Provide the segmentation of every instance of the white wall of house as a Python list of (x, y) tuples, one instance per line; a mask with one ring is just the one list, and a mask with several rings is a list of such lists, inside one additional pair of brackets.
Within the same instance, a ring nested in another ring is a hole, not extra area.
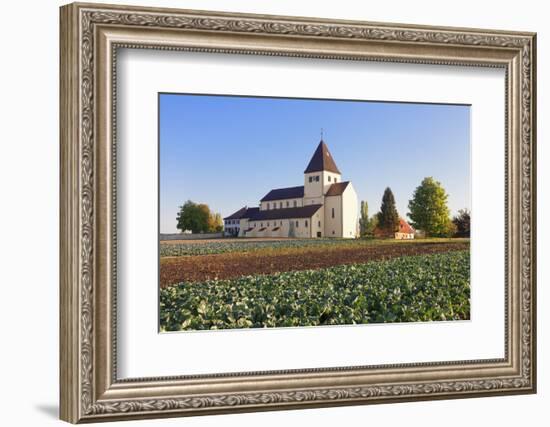
[(414, 239), (414, 233), (408, 233), (396, 232), (395, 235), (395, 239), (400, 240), (409, 240)]
[(355, 190), (351, 182), (347, 186), (341, 197), (342, 204), (341, 208), (342, 216), (342, 237), (347, 238), (353, 238), (357, 237), (358, 204), (358, 198)]

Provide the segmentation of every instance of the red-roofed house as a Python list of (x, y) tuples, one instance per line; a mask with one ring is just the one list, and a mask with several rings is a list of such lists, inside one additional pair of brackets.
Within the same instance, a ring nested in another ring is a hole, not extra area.
[(415, 235), (415, 229), (402, 218), (400, 218), (399, 221), (399, 228), (397, 232), (395, 234), (395, 239), (414, 239)]
[[(402, 218), (400, 216), (399, 221), (399, 226), (397, 231), (393, 235), (394, 239), (405, 240), (414, 239), (415, 235), (415, 229)], [(374, 231), (374, 237), (379, 238), (391, 238), (392, 234), (377, 227)]]

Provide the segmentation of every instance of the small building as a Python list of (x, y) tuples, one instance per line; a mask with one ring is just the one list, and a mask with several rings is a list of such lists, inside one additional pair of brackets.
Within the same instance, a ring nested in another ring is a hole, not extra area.
[(226, 218), (224, 218), (224, 233), (229, 236), (236, 237), (240, 234), (240, 222), (241, 218), (246, 215), (248, 208), (245, 206)]
[(304, 172), (304, 185), (300, 186), (272, 189), (261, 199), (258, 207), (254, 208), (245, 207), (224, 219), (226, 232), (230, 235), (248, 237), (281, 237), (314, 238), (326, 237), (349, 238), (357, 238), (358, 198), (351, 182), (341, 180), (341, 174), (325, 142), (321, 140)]
[(402, 218), (400, 218), (399, 221), (399, 228), (397, 232), (395, 234), (395, 239), (403, 240), (403, 239), (407, 240), (414, 239), (415, 237), (415, 229)]
[(413, 227), (409, 224), (402, 218), (400, 216), (399, 221), (399, 225), (397, 231), (393, 233), (385, 231), (379, 228), (375, 228), (373, 235), (377, 238), (392, 238), (399, 240), (410, 240), (415, 238), (415, 231)]

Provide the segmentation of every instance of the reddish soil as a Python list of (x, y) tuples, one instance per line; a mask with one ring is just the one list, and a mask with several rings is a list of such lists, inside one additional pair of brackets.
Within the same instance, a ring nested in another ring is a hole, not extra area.
[(411, 255), (429, 254), (468, 249), (470, 244), (466, 242), (457, 242), (453, 243), (427, 243), (410, 245), (392, 244), (342, 248), (319, 247), (313, 248), (296, 248), (272, 252), (231, 253), (167, 258), (162, 258), (160, 265), (160, 281), (161, 287), (180, 282), (199, 282), (212, 279), (228, 279), (247, 275), (270, 274), (281, 272), (324, 268), (338, 265), (360, 263)]

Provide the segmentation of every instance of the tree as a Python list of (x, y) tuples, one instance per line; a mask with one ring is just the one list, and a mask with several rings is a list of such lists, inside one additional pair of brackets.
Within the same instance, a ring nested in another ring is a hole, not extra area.
[(367, 201), (361, 201), (360, 213), (359, 226), (359, 233), (360, 237), (371, 237), (373, 234), (378, 222), (377, 215), (373, 215), (373, 216), (369, 218), (368, 213), (368, 205)]
[(444, 237), (451, 236), (454, 232), (454, 225), (450, 219), (450, 212), (447, 203), (448, 195), (440, 183), (431, 177), (426, 177), (415, 190), (413, 196), (408, 205), (409, 211), (408, 215), (414, 228), (418, 230), (423, 230), (428, 236)]
[(399, 227), (399, 216), (395, 204), (395, 199), (391, 190), (388, 186), (384, 192), (381, 205), (380, 211), (377, 215), (378, 224), (377, 226), (384, 234), (391, 235), (397, 231)]
[(209, 225), (209, 231), (212, 232), (217, 233), (223, 231), (223, 223), (222, 218), (220, 213), (216, 213), (212, 216), (210, 216)]
[(198, 204), (190, 200), (188, 200), (181, 206), (176, 218), (177, 220), (177, 228), (182, 231), (190, 230), (195, 233), (219, 232), (223, 230), (223, 222), (219, 213), (213, 214), (207, 204)]
[(360, 217), (359, 221), (360, 233), (360, 237), (365, 237), (367, 234), (367, 229), (369, 224), (368, 209), (368, 203), (365, 201), (361, 201), (360, 210)]
[(455, 237), (470, 237), (470, 211), (467, 209), (462, 209), (458, 211), (458, 215), (455, 216), (452, 221), (456, 228), (456, 232)]
[(181, 206), (176, 218), (177, 220), (177, 228), (182, 231), (190, 230), (194, 233), (204, 233), (208, 228), (208, 221), (209, 215), (206, 210), (190, 200), (188, 200)]

